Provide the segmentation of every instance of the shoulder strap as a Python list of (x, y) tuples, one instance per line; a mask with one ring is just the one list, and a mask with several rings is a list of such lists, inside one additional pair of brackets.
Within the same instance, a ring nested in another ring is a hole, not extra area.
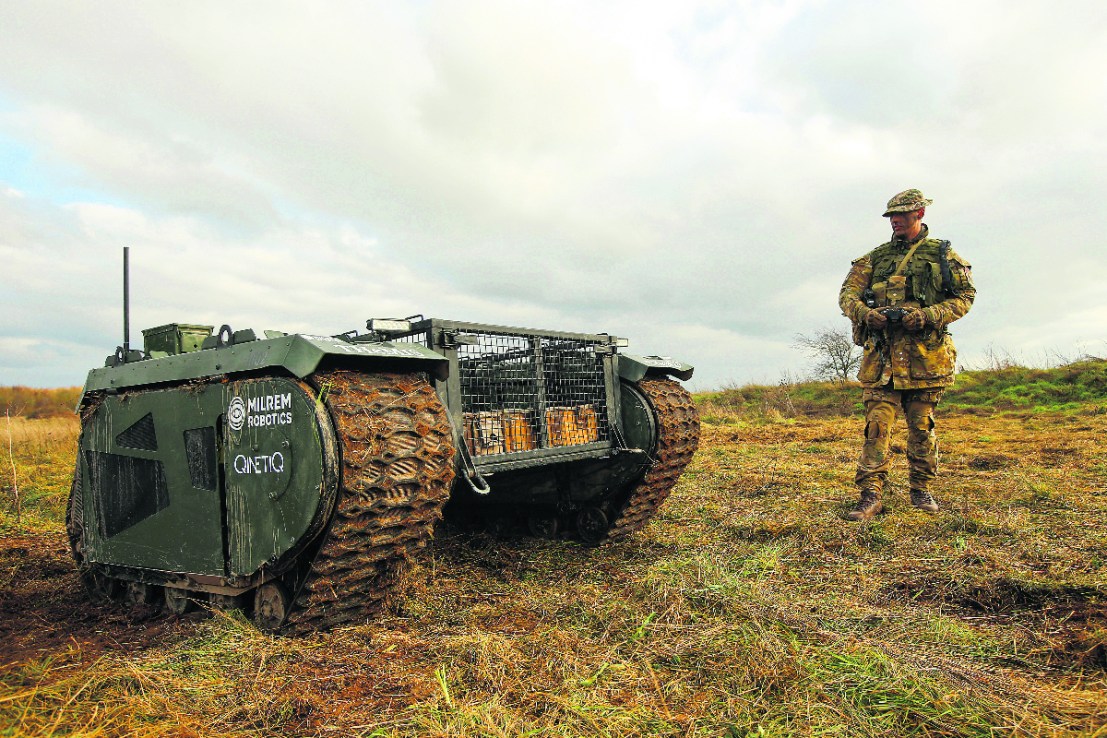
[(920, 238), (908, 251), (902, 260), (901, 260), (892, 276), (898, 276), (902, 275), (908, 263), (913, 255), (925, 239)]

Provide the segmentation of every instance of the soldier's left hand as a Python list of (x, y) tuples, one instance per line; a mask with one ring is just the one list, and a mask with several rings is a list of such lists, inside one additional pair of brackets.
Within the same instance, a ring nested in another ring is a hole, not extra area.
[(911, 331), (917, 331), (922, 329), (926, 323), (926, 315), (920, 308), (914, 307), (909, 308), (905, 308), (902, 320), (904, 327)]

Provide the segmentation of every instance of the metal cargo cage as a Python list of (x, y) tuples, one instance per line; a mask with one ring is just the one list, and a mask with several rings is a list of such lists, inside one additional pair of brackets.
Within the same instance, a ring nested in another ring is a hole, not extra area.
[(416, 322), (409, 332), (389, 337), (398, 342), (418, 342), (450, 358), (452, 367), (445, 394), (451, 415), (460, 424), (466, 449), (479, 466), (512, 466), (510, 460), (567, 456), (599, 456), (611, 449), (611, 421), (615, 390), (611, 383), (614, 338), (606, 334), (581, 334), (533, 330), (432, 319)]

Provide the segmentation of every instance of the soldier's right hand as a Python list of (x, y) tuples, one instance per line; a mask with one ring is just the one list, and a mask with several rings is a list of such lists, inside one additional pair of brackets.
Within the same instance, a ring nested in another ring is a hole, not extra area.
[(871, 328), (878, 329), (882, 329), (888, 324), (888, 319), (879, 309), (871, 309), (864, 317), (865, 323)]

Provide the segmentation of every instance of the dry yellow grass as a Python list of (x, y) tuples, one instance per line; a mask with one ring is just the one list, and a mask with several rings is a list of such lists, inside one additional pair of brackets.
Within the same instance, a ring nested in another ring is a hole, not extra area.
[(76, 415), (40, 419), (28, 419), (21, 416), (7, 417), (0, 419), (0, 435), (6, 452), (9, 439), (14, 446), (19, 446), (24, 453), (30, 452), (53, 451), (58, 447), (74, 443), (79, 431), (79, 423)]
[[(0, 419), (0, 496), (0, 507), (6, 507), (15, 519), (17, 511), (20, 525), (37, 529), (51, 528), (56, 521), (58, 512), (63, 510), (71, 479), (79, 426), (78, 418), (73, 415), (40, 419), (6, 416)], [(0, 517), (0, 531), (8, 520)]]
[(555, 736), (1018, 735), (1107, 736), (1107, 448), (1107, 414), (942, 415), (942, 512), (932, 517), (909, 508), (903, 463), (894, 471), (890, 511), (869, 525), (848, 524), (841, 517), (854, 496), (850, 481), (861, 433), (858, 418), (787, 419), (777, 413), (751, 423), (735, 412), (713, 407), (698, 457), (656, 519), (641, 533), (617, 545), (588, 550), (572, 544), (444, 531), (408, 580), (406, 595), (386, 617), (372, 623), (303, 639), (265, 637), (236, 616), (170, 618), (86, 603), (69, 569), (55, 495), (65, 495), (73, 435), (60, 438), (53, 468), (38, 475), (53, 490), (39, 499), (39, 528), (26, 533), (5, 517), (6, 542), (0, 551), (0, 653), (19, 654), (0, 667), (0, 735), (171, 736)]

